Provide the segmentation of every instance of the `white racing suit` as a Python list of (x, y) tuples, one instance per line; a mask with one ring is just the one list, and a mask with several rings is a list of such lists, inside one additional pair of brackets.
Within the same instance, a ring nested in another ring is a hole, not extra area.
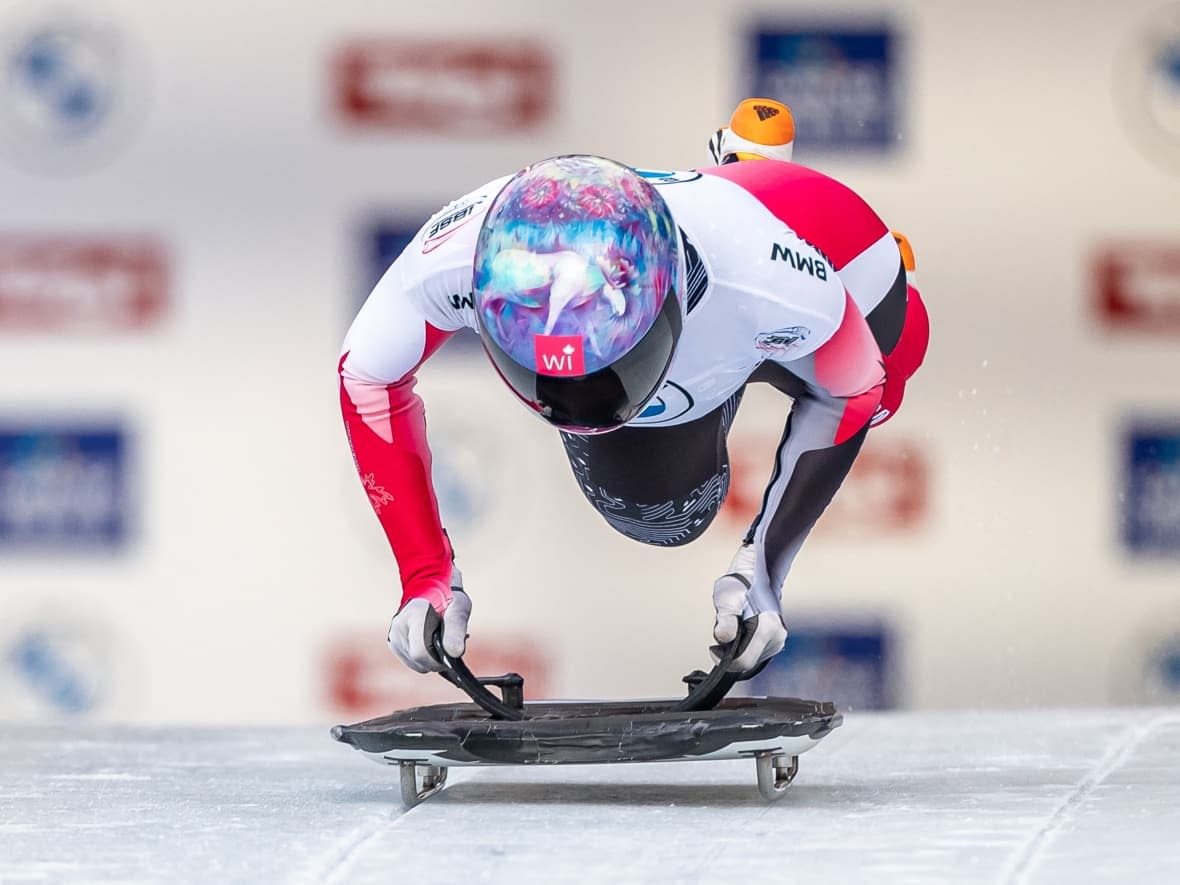
[[(678, 348), (662, 388), (641, 414), (620, 430), (594, 436), (561, 435), (574, 475), (585, 497), (615, 530), (645, 543), (670, 546), (687, 543), (703, 533), (724, 500), (729, 478), (726, 436), (747, 384), (762, 380), (794, 398), (759, 513), (744, 536), (755, 552), (750, 597), (758, 611), (777, 610), (781, 588), (804, 539), (845, 478), (871, 426), (897, 412), (907, 380), (924, 358), (928, 332), (926, 314), (890, 229), (863, 200), (843, 184), (799, 164), (765, 160), (683, 172), (641, 172), (662, 194), (684, 237), (687, 312)], [(414, 391), (416, 369), (456, 330), (475, 327), (471, 274), (476, 240), (485, 212), (507, 178), (498, 179), (449, 204), (429, 220), (376, 286), (349, 330), (339, 364), (342, 409), (358, 470), (399, 565), (404, 601), (424, 597), (441, 613), (451, 599), (452, 548), (440, 520), (432, 481), (422, 401)]]

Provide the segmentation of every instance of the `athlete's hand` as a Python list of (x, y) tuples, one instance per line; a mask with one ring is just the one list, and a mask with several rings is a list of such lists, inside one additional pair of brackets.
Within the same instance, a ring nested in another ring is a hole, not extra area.
[(724, 127), (716, 130), (709, 139), (708, 147), (712, 161), (714, 165), (721, 165), (723, 156), (723, 142), (728, 131), (728, 127)]
[[(748, 673), (783, 649), (788, 635), (777, 599), (760, 600), (750, 593), (753, 582), (755, 553), (753, 545), (743, 545), (735, 556), (728, 572), (714, 583), (713, 599), (716, 616), (713, 638), (722, 645), (733, 641), (738, 637), (740, 621), (746, 624), (745, 642), (729, 668), (731, 672)], [(720, 645), (710, 649), (714, 660), (719, 662), (721, 654)]]
[(391, 650), (409, 668), (422, 673), (441, 670), (443, 665), (434, 654), (432, 638), (441, 623), (443, 649), (450, 658), (458, 658), (464, 654), (467, 635), (467, 625), (471, 610), (471, 600), (463, 590), (461, 573), (454, 567), (452, 574), (450, 599), (441, 613), (426, 598), (416, 598), (404, 603), (392, 620), (387, 638)]

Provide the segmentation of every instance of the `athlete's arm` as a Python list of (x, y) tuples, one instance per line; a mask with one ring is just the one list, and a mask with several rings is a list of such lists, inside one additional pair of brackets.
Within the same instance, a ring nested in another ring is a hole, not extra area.
[(338, 366), (342, 415), (359, 476), (394, 553), (400, 572), (403, 605), (411, 599), (427, 599), (440, 614), (451, 601), (452, 549), (441, 522), (432, 476), (423, 402), (414, 390), (417, 368), (435, 352), (454, 331), (473, 322), (470, 294), (471, 266), (475, 236), (487, 202), (488, 187), (447, 206), (427, 223), (375, 287), (347, 334)]

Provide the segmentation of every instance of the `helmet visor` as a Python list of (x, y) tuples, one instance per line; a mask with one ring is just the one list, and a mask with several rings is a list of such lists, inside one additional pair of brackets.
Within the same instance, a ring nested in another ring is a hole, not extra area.
[(607, 432), (622, 426), (638, 415), (662, 385), (681, 332), (683, 320), (678, 299), (670, 292), (648, 331), (628, 352), (607, 366), (584, 375), (546, 375), (520, 364), (498, 345), (491, 335), (481, 334), (485, 349), (501, 377), (523, 403), (551, 424), (569, 432), (586, 434)]

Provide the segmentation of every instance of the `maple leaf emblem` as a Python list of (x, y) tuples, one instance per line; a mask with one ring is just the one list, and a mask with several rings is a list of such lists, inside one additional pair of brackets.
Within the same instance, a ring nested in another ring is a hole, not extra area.
[(395, 500), (393, 495), (381, 485), (377, 484), (374, 474), (370, 473), (362, 477), (363, 485), (367, 492), (371, 504), (375, 512), (379, 515), (384, 505), (392, 502)]

